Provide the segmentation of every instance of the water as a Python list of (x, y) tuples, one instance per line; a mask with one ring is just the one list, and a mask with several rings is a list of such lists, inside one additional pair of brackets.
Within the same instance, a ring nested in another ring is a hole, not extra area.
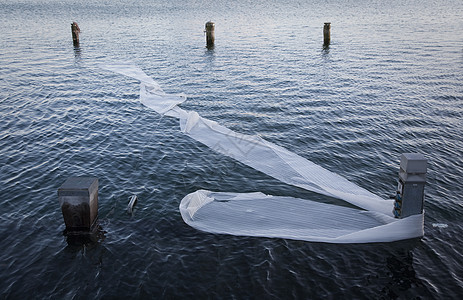
[[(0, 4), (0, 66), (0, 249), (0, 297), (9, 299), (30, 298), (239, 298), (456, 298), (463, 293), (462, 260), (462, 211), (463, 45), (463, 4), (458, 0), (370, 1), (203, 1), (72, 1), (44, 0), (24, 1), (2, 0)], [(196, 231), (183, 223), (177, 207), (183, 196), (198, 189), (240, 192), (256, 191), (336, 203), (340, 202), (286, 185), (212, 151), (180, 133), (174, 120), (161, 117), (138, 103), (138, 85), (134, 80), (97, 69), (94, 64), (115, 61), (130, 61), (140, 66), (168, 92), (186, 92), (190, 97), (182, 107), (243, 133), (256, 134), (295, 152), (386, 198), (395, 190), (400, 153), (422, 152), (429, 160), (424, 238), (387, 244), (337, 245), (286, 240), (213, 235)], [(82, 246), (69, 246), (62, 234), (64, 226), (57, 198), (57, 189), (69, 176), (93, 175), (100, 179), (99, 204), (100, 223), (105, 232), (98, 242)], [(216, 44), (213, 50), (205, 49), (204, 24), (211, 19), (216, 23)], [(77, 21), (82, 31), (80, 47), (72, 47), (70, 22)], [(323, 22), (332, 22), (330, 48), (322, 48)], [(133, 216), (125, 212), (130, 194), (139, 195)]]

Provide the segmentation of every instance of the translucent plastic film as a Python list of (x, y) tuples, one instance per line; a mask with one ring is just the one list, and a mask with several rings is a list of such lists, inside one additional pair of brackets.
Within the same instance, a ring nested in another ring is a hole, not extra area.
[(260, 193), (223, 193), (200, 190), (186, 196), (181, 202), (180, 209), (183, 220), (194, 228), (211, 233), (280, 238), (310, 241), (336, 243), (358, 243), (385, 242), (422, 236), (423, 220), (423, 215), (415, 215), (402, 219), (396, 219), (383, 214), (289, 197), (271, 196)]
[(264, 140), (257, 136), (251, 136), (237, 133), (213, 121), (201, 117), (195, 112), (189, 112), (186, 118), (180, 118), (181, 129), (185, 133), (216, 151), (235, 159), (283, 182), (312, 191), (341, 199), (365, 209), (392, 215), (393, 200), (385, 200), (338, 175), (325, 169), (302, 157), (270, 142)]
[(201, 191), (188, 195), (181, 201), (180, 210), (184, 221), (192, 227), (209, 232), (251, 236), (276, 237), (314, 241), (345, 243), (385, 242), (416, 237), (423, 235), (422, 215), (395, 220), (392, 216), (393, 200), (385, 200), (338, 175), (296, 154), (256, 136), (239, 134), (213, 121), (201, 117), (198, 113), (185, 111), (177, 106), (186, 100), (185, 95), (170, 95), (163, 92), (159, 85), (136, 66), (119, 64), (102, 67), (105, 69), (129, 76), (142, 82), (140, 89), (140, 99), (143, 104), (161, 114), (179, 119), (181, 131), (218, 152), (228, 156), (288, 184), (344, 200), (366, 210), (353, 209), (306, 200), (286, 197), (273, 197), (258, 193), (238, 194)]

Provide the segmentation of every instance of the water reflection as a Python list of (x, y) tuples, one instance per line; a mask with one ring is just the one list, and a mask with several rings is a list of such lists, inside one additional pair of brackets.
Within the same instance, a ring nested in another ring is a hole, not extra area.
[(80, 47), (79, 43), (75, 44), (74, 44), (73, 50), (74, 48), (74, 55), (76, 62), (81, 60), (81, 57), (82, 51)]
[(329, 44), (327, 45), (323, 45), (323, 47), (321, 51), (321, 55), (322, 59), (329, 59), (330, 57), (330, 46)]
[(211, 47), (206, 46), (206, 48), (205, 55), (207, 56), (214, 57), (215, 53), (215, 46), (211, 46)]
[(426, 295), (427, 291), (425, 285), (422, 280), (418, 278), (413, 266), (413, 248), (418, 245), (420, 241), (418, 240), (404, 249), (399, 249), (395, 251), (394, 255), (387, 257), (386, 262), (386, 266), (389, 271), (389, 280), (381, 291), (382, 296), (381, 299), (396, 299), (405, 296), (422, 295)]
[(330, 44), (324, 44), (323, 46), (322, 53), (327, 54), (329, 54), (330, 50)]
[(215, 60), (216, 56), (216, 52), (214, 47), (211, 48), (207, 47), (206, 46), (206, 50), (204, 52), (204, 61), (208, 63), (213, 63)]

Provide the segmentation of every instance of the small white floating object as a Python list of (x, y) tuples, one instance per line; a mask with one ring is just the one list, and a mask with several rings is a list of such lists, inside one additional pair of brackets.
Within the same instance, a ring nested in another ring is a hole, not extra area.
[(135, 195), (133, 195), (129, 197), (129, 201), (127, 210), (130, 215), (133, 211), (133, 207), (137, 201), (137, 196)]
[(448, 226), (448, 224), (440, 223), (434, 223), (431, 225), (435, 228), (447, 228)]

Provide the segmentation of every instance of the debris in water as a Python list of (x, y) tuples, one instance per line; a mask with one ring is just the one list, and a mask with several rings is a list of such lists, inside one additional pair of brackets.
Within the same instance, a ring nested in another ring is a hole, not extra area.
[(431, 225), (435, 228), (447, 228), (448, 226), (448, 224), (440, 223), (434, 223)]
[(135, 195), (133, 195), (129, 197), (129, 201), (127, 210), (128, 212), (128, 213), (132, 214), (133, 210), (133, 207), (137, 201), (137, 196)]

